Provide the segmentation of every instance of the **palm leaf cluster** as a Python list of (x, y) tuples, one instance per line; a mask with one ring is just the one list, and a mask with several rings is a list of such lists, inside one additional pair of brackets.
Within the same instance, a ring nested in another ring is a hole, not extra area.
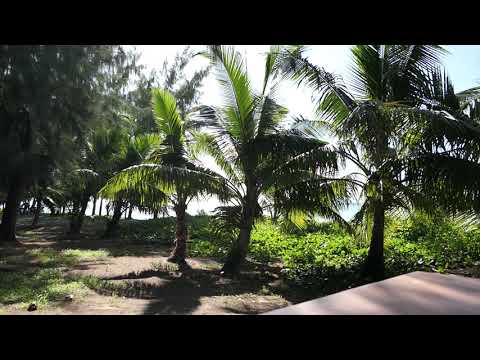
[[(87, 130), (81, 121), (72, 121), (80, 127), (73, 138), (58, 136), (69, 123), (56, 118), (56, 126), (49, 131), (41, 130), (47, 116), (39, 116), (43, 121), (34, 121), (21, 108), (13, 114), (5, 105), (0, 111), (16, 121), (2, 122), (0, 152), (6, 156), (0, 173), (0, 191), (7, 193), (19, 178), (39, 209), (42, 203), (53, 208), (72, 207), (72, 231), (79, 231), (89, 201), (101, 196), (114, 210), (105, 235), (113, 235), (122, 214), (133, 209), (158, 214), (173, 210), (176, 217), (175, 247), (169, 260), (184, 265), (188, 238), (187, 209), (192, 201), (214, 196), (221, 202), (215, 213), (218, 229), (232, 239), (232, 247), (222, 271), (227, 274), (236, 273), (247, 256), (251, 232), (257, 219), (269, 212), (274, 220), (290, 226), (302, 227), (318, 216), (338, 222), (358, 238), (371, 242), (365, 271), (376, 277), (384, 276), (383, 247), (386, 216), (403, 214), (418, 209), (432, 212), (439, 208), (459, 218), (473, 219), (480, 210), (480, 91), (478, 87), (455, 94), (452, 82), (440, 63), (446, 51), (438, 45), (356, 45), (351, 50), (350, 76), (347, 80), (310, 62), (306, 46), (272, 46), (265, 56), (264, 76), (260, 89), (254, 89), (245, 61), (234, 47), (213, 45), (199, 54), (208, 59), (210, 65), (187, 80), (184, 71), (193, 54), (188, 48), (175, 58), (173, 66), (163, 68), (164, 82), (157, 81), (154, 73), (137, 81), (137, 89), (127, 94), (125, 88), (131, 73), (139, 72), (135, 57), (119, 52), (111, 68), (107, 67), (96, 79), (99, 90), (99, 123)], [(310, 88), (316, 108), (315, 119), (291, 118), (287, 109), (278, 102), (280, 84), (286, 81)], [(211, 69), (214, 73), (224, 99), (220, 106), (198, 105), (200, 83)], [(341, 211), (358, 202), (361, 207), (349, 222), (342, 218)], [(53, 154), (55, 147), (68, 149), (71, 160), (63, 163)], [(40, 134), (46, 139), (38, 149), (31, 139)], [(38, 115), (55, 114), (50, 108), (45, 114), (39, 105)], [(216, 167), (206, 166), (205, 158), (212, 159)], [(323, 140), (325, 132), (334, 140), (329, 143)], [(346, 165), (353, 166), (353, 171), (345, 171)]]
[(315, 92), (318, 115), (326, 120), (317, 124), (327, 128), (338, 140), (335, 146), (337, 153), (345, 160), (354, 164), (358, 171), (353, 174), (347, 186), (355, 187), (363, 204), (351, 222), (363, 235), (371, 234), (371, 245), (367, 265), (368, 271), (383, 275), (383, 225), (385, 212), (409, 211), (414, 208), (432, 209), (439, 204), (450, 210), (459, 209), (457, 202), (471, 208), (478, 195), (478, 184), (471, 178), (461, 179), (467, 169), (475, 171), (478, 166), (479, 134), (476, 122), (472, 117), (473, 111), (467, 111), (460, 105), (467, 95), (471, 96), (474, 91), (457, 96), (448, 77), (440, 68), (441, 57), (445, 52), (441, 47), (428, 45), (358, 45), (352, 48), (351, 80), (348, 85), (342, 79), (309, 62), (305, 55), (305, 48), (297, 46), (284, 47), (278, 50), (279, 64), (276, 69), (280, 75), (311, 88)]

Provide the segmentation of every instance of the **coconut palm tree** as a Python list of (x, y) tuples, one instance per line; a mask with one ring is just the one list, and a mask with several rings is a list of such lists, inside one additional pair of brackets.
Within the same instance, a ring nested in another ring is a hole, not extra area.
[[(125, 190), (117, 192), (111, 198), (114, 207), (112, 218), (108, 223), (104, 237), (111, 237), (117, 234), (120, 219), (123, 212), (135, 206), (140, 209), (161, 210), (165, 205), (167, 201), (166, 195), (157, 186), (144, 186), (141, 192), (129, 190)], [(112, 165), (112, 170), (108, 177), (110, 178), (124, 169), (143, 163), (148, 157), (155, 147), (158, 146), (161, 140), (157, 134), (140, 134), (125, 136)], [(105, 181), (102, 186), (107, 182)]]
[[(323, 215), (331, 217), (339, 217), (335, 207), (335, 183), (329, 183), (325, 176), (332, 175), (337, 171), (337, 161), (336, 154), (330, 150), (326, 142), (293, 126), (288, 127), (287, 110), (276, 102), (275, 93), (278, 83), (273, 82), (272, 73), (276, 59), (273, 51), (266, 55), (265, 74), (262, 90), (259, 94), (253, 90), (242, 58), (233, 47), (210, 46), (204, 54), (210, 59), (212, 66), (215, 70), (224, 95), (225, 103), (221, 108), (214, 107), (204, 108), (200, 116), (206, 126), (206, 131), (196, 134), (194, 148), (196, 154), (209, 154), (219, 167), (227, 185), (233, 194), (230, 206), (219, 208), (221, 217), (230, 219), (238, 228), (238, 234), (221, 272), (226, 275), (233, 275), (238, 272), (248, 253), (251, 232), (256, 219), (261, 213), (260, 201), (262, 194), (267, 194), (276, 189), (292, 194), (296, 192), (304, 197), (312, 183), (316, 184), (325, 201), (331, 194), (329, 206), (325, 203)], [(286, 213), (292, 213), (300, 203), (291, 201), (286, 209)]]
[(124, 169), (111, 178), (100, 193), (107, 197), (117, 196), (123, 192), (131, 192), (137, 194), (141, 203), (153, 201), (155, 197), (152, 188), (161, 191), (168, 196), (168, 201), (172, 206), (176, 216), (176, 231), (175, 246), (168, 261), (182, 265), (186, 265), (188, 230), (186, 224), (186, 210), (189, 203), (194, 199), (211, 194), (217, 194), (222, 200), (229, 197), (228, 189), (224, 185), (222, 179), (192, 158), (190, 149), (191, 141), (190, 133), (197, 125), (191, 116), (182, 117), (177, 107), (176, 99), (170, 92), (162, 89), (152, 89), (152, 106), (160, 140), (159, 144), (154, 148), (144, 163)]
[(305, 48), (301, 46), (282, 47), (277, 53), (276, 72), (300, 84), (306, 84), (315, 92), (319, 115), (326, 120), (320, 123), (329, 129), (338, 140), (336, 150), (344, 159), (354, 164), (358, 171), (354, 174), (357, 181), (350, 183), (358, 189), (364, 202), (352, 222), (363, 226), (364, 233), (370, 236), (370, 245), (364, 272), (376, 278), (384, 277), (384, 231), (385, 213), (398, 210), (433, 206), (424, 190), (429, 184), (424, 180), (432, 178), (424, 175), (427, 168), (432, 175), (432, 158), (440, 159), (442, 148), (465, 142), (465, 137), (478, 138), (478, 131), (468, 135), (466, 130), (473, 128), (447, 111), (458, 108), (447, 85), (438, 86), (438, 67), (440, 58), (445, 51), (440, 46), (426, 45), (359, 45), (352, 48), (353, 64), (349, 89), (341, 78), (309, 62), (305, 55)]
[(453, 86), (446, 75), (441, 76), (440, 70), (435, 70), (431, 76), (432, 81), (429, 94), (436, 99), (435, 109), (447, 112), (457, 121), (457, 127), (453, 130), (449, 127), (435, 125), (427, 128), (423, 133), (428, 148), (424, 150), (424, 155), (418, 158), (415, 170), (411, 172), (410, 177), (435, 204), (443, 209), (448, 214), (465, 220), (478, 222), (480, 210), (480, 93), (478, 88), (474, 88), (455, 94)]
[(68, 193), (68, 197), (72, 200), (73, 205), (72, 209), (70, 227), (70, 234), (74, 235), (78, 235), (82, 227), (86, 209), (90, 200), (112, 174), (121, 148), (125, 139), (125, 132), (119, 125), (108, 128), (101, 126), (91, 131), (88, 137), (79, 160), (75, 169), (66, 175), (65, 189)]

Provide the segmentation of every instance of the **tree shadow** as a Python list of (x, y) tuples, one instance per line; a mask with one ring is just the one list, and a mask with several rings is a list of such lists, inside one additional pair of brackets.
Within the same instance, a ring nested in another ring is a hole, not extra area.
[[(180, 271), (176, 270), (160, 269), (145, 270), (140, 272), (132, 272), (127, 274), (101, 278), (104, 282), (101, 286), (91, 289), (102, 295), (115, 295), (121, 297), (152, 300), (144, 310), (144, 314), (188, 314), (194, 312), (202, 303), (202, 297), (230, 296), (234, 297), (246, 294), (258, 294), (266, 287), (266, 282), (256, 278), (255, 274), (244, 273), (236, 279), (226, 279), (221, 277), (217, 269), (202, 269), (194, 268)], [(243, 311), (237, 309), (238, 313), (256, 314), (260, 311), (254, 307), (250, 308), (242, 304)], [(223, 307), (229, 312), (234, 313), (235, 307)], [(265, 311), (272, 309), (267, 307)]]

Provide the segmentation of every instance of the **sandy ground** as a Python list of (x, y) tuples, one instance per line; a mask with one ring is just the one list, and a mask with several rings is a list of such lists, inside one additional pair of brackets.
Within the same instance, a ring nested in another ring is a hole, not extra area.
[[(26, 250), (39, 248), (66, 249), (106, 249), (112, 255), (102, 259), (85, 261), (65, 270), (65, 275), (90, 275), (126, 287), (114, 295), (106, 290), (90, 290), (86, 296), (70, 301), (64, 301), (48, 307), (39, 307), (37, 311), (29, 312), (11, 305), (0, 305), (0, 313), (7, 314), (37, 315), (44, 314), (104, 315), (150, 314), (258, 314), (293, 304), (284, 297), (275, 293), (275, 289), (283, 285), (277, 274), (280, 269), (268, 269), (252, 265), (236, 280), (225, 279), (219, 276), (220, 263), (210, 259), (196, 258), (187, 260), (191, 268), (181, 272), (174, 266), (165, 262), (169, 252), (169, 247), (137, 244), (124, 244), (117, 241), (106, 241), (95, 238), (93, 225), (86, 225), (84, 237), (77, 239), (70, 239), (65, 234), (67, 224), (65, 220), (57, 219), (53, 220), (46, 217), (41, 222), (39, 227), (34, 229), (22, 229), (20, 221), (19, 244), (0, 247), (0, 254), (17, 260), (9, 263), (4, 262), (4, 266), (18, 266), (18, 270), (33, 265), (22, 263), (21, 259)], [(28, 219), (24, 219), (24, 223), (28, 223)]]

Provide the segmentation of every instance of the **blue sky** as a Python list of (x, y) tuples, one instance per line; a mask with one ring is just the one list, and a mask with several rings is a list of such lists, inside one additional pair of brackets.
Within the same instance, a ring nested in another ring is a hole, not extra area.
[[(456, 92), (462, 91), (475, 86), (480, 86), (480, 45), (444, 45), (450, 54), (445, 56), (443, 63), (454, 85)], [(348, 79), (350, 60), (350, 45), (311, 45), (307, 53), (311, 62)], [(311, 100), (311, 92), (306, 89), (298, 88), (289, 83), (285, 83), (279, 88), (278, 95), (279, 102), (290, 110), (291, 115), (301, 115), (312, 118), (314, 113), (314, 106)], [(263, 80), (264, 68), (264, 58), (262, 54), (269, 50), (269, 45), (245, 45), (236, 47), (244, 56), (247, 62), (247, 69), (254, 88), (260, 89)], [(143, 45), (135, 47), (142, 53), (140, 60), (148, 69), (160, 68), (165, 59), (173, 59), (176, 53), (181, 51), (185, 45)], [(222, 96), (214, 74), (210, 74), (204, 81), (203, 94), (200, 100), (202, 104), (217, 105), (222, 104)], [(207, 211), (213, 210), (219, 204), (214, 200), (208, 200), (197, 203), (192, 202), (188, 209), (189, 213), (195, 214), (198, 210), (203, 209)], [(186, 70), (187, 74), (207, 65), (207, 60), (199, 57), (189, 63)], [(205, 159), (209, 167), (215, 167), (211, 160)], [(202, 50), (204, 46), (191, 46), (195, 50)], [(134, 214), (134, 218), (145, 218), (141, 215)], [(343, 215), (351, 216), (353, 209)]]
[(452, 53), (445, 57), (444, 64), (457, 92), (465, 90), (474, 86), (480, 86), (480, 45), (449, 45), (445, 47)]
[[(450, 54), (445, 56), (444, 65), (453, 81), (456, 91), (461, 91), (471, 87), (480, 85), (480, 45), (444, 45)], [(311, 45), (307, 54), (312, 63), (322, 66), (327, 70), (348, 78), (350, 59), (350, 45)], [(304, 89), (298, 89), (285, 82), (279, 91), (279, 101), (289, 109), (292, 115), (301, 114), (305, 116), (312, 116), (313, 105), (310, 99), (311, 94)], [(246, 58), (250, 77), (255, 87), (260, 87), (263, 79), (264, 63), (262, 54), (269, 50), (269, 45), (245, 45), (236, 47)], [(172, 59), (177, 51), (181, 51), (185, 45), (144, 45), (136, 47), (143, 54), (139, 61), (149, 68), (160, 68), (165, 59)], [(212, 73), (205, 81), (201, 101), (205, 103), (219, 105), (222, 101), (218, 85)], [(207, 60), (199, 57), (192, 61), (188, 68), (192, 71), (207, 65)], [(203, 46), (191, 46), (196, 50), (203, 49)]]

